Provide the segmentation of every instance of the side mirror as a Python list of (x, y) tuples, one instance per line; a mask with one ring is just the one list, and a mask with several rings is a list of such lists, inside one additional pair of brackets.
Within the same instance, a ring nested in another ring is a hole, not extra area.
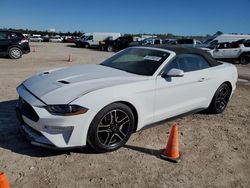
[(184, 71), (179, 69), (174, 68), (170, 70), (167, 74), (165, 73), (164, 72), (161, 76), (164, 78), (169, 77), (183, 77), (184, 75)]

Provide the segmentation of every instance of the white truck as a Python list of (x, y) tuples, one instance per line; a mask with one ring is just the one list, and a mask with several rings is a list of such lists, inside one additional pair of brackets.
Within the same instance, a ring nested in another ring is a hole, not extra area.
[(86, 33), (78, 40), (75, 43), (77, 47), (81, 47), (82, 46), (86, 48), (93, 47), (98, 47), (99, 45), (99, 41), (101, 41), (105, 39), (109, 38), (113, 40), (114, 40), (121, 36), (121, 33), (114, 33), (98, 32), (94, 32), (92, 33)]
[(243, 40), (243, 39), (248, 40), (250, 39), (250, 35), (234, 34), (223, 34), (219, 35), (215, 35), (212, 37), (208, 39), (204, 42), (203, 43), (201, 46), (202, 47), (216, 46), (219, 43), (232, 42), (236, 41)]
[(250, 62), (250, 40), (238, 40), (240, 41), (232, 42), (226, 42), (217, 44), (214, 48), (210, 49), (208, 48), (202, 48), (202, 49), (207, 51), (216, 59), (222, 60), (225, 61), (239, 61), (240, 64), (249, 64)]

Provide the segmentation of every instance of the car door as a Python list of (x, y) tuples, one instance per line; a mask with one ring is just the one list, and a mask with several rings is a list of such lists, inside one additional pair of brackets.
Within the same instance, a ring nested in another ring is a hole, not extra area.
[(215, 58), (223, 58), (224, 57), (223, 53), (225, 52), (223, 52), (226, 47), (227, 44), (225, 43), (221, 43), (217, 45), (213, 51), (212, 56)]
[(178, 56), (172, 61), (167, 64), (163, 70), (166, 75), (172, 68), (180, 69), (184, 71), (184, 77), (171, 77), (163, 78), (160, 74), (156, 79), (155, 107), (154, 120), (155, 122), (163, 120), (172, 117), (194, 110), (202, 108), (207, 105), (210, 96), (208, 92), (209, 85), (212, 83), (210, 77), (211, 75), (207, 74), (207, 69), (211, 67), (208, 62), (202, 57), (198, 55), (190, 54), (184, 54)]
[(10, 41), (8, 37), (8, 33), (6, 32), (1, 32), (0, 30), (0, 53), (6, 53), (8, 48), (10, 44)]
[(237, 43), (228, 43), (228, 44), (224, 50), (223, 48), (222, 54), (224, 58), (234, 58), (238, 57), (238, 53), (239, 54), (241, 50), (239, 44)]

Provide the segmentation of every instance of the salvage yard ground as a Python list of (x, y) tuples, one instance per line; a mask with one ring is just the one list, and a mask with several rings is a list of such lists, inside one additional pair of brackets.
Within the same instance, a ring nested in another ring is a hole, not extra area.
[[(122, 148), (114, 152), (102, 154), (96, 154), (90, 149), (63, 151), (56, 151), (32, 146), (26, 141), (18, 130), (18, 122), (15, 116), (15, 105), (17, 98), (16, 88), (24, 79), (37, 72), (59, 67), (90, 63), (96, 64), (111, 56), (111, 53), (88, 49), (76, 48), (72, 45), (60, 43), (31, 43), (31, 49), (36, 50), (18, 60), (13, 60), (6, 58), (0, 58), (0, 170), (6, 173), (12, 187), (36, 188), (61, 187), (160, 187), (250, 187), (250, 81), (250, 65), (237, 65), (240, 80), (237, 84), (237, 89), (225, 112), (219, 115), (211, 115), (197, 114), (178, 119), (180, 148), (183, 160), (177, 164), (164, 161), (159, 158), (161, 151), (166, 144), (172, 122), (164, 123), (157, 127), (133, 134), (128, 143)], [(69, 54), (72, 54), (73, 62), (67, 62)]]

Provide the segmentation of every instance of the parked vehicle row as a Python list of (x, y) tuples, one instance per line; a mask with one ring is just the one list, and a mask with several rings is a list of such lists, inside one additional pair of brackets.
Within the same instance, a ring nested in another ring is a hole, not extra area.
[(78, 38), (79, 40), (79, 37), (65, 36), (66, 37), (56, 36), (42, 36), (44, 37), (40, 36), (29, 36), (28, 38), (30, 42), (60, 42), (75, 43)]

